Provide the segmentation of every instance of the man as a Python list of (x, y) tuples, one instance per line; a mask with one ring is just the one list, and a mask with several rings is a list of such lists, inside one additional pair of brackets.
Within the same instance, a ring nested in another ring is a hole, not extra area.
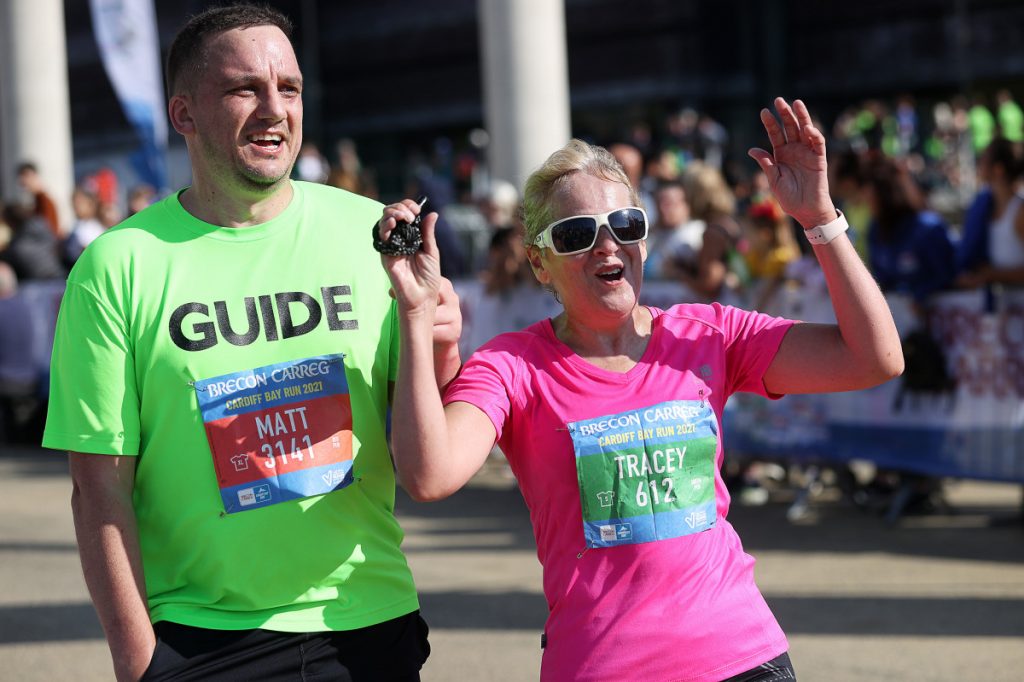
[(7, 262), (14, 270), (20, 281), (51, 279), (63, 279), (66, 275), (66, 271), (60, 261), (58, 241), (43, 218), (34, 215), (29, 207), (20, 205), (0, 205), (0, 223), (6, 224), (10, 230), (9, 242), (0, 253), (0, 261)]
[[(398, 328), (387, 279), (372, 248), (370, 228), (381, 216), (381, 204), (337, 189), (288, 179), (302, 144), (302, 82), (285, 17), (268, 8), (240, 5), (208, 10), (189, 21), (170, 47), (167, 69), (169, 119), (187, 143), (194, 184), (137, 214), (93, 242), (70, 275), (58, 323), (50, 406), (44, 446), (71, 451), (72, 503), (84, 574), (110, 646), (118, 680), (156, 679), (415, 680), (429, 649), (410, 572), (399, 547), (403, 534), (393, 516), (394, 474), (386, 442), (385, 421), (390, 388), (396, 378)], [(448, 323), (434, 326), (439, 382), (446, 383), (459, 368), (457, 302), (441, 299)]]
[(32, 196), (32, 211), (34, 215), (44, 220), (52, 233), (58, 238), (62, 236), (56, 204), (46, 191), (36, 165), (31, 162), (22, 162), (16, 169), (17, 180), (20, 187)]

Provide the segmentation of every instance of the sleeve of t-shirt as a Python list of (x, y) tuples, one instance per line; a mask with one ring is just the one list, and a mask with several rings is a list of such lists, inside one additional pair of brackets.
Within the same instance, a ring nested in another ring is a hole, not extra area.
[(727, 389), (729, 394), (740, 391), (753, 393), (775, 399), (782, 395), (769, 393), (764, 388), (763, 377), (775, 356), (784, 337), (795, 321), (731, 307), (714, 305), (719, 308), (720, 321), (726, 347), (727, 379)]
[(62, 301), (57, 322), (51, 366), (50, 396), (43, 445), (49, 448), (99, 454), (138, 455), (140, 440), (140, 404), (136, 381), (135, 360), (124, 316), (84, 286), (69, 281)]
[(515, 382), (518, 360), (504, 334), (484, 345), (470, 356), (459, 375), (447, 388), (443, 401), (445, 405), (455, 402), (464, 402), (474, 405), (486, 414), (494, 426), (496, 433), (496, 440), (500, 439), (511, 412), (513, 389)]

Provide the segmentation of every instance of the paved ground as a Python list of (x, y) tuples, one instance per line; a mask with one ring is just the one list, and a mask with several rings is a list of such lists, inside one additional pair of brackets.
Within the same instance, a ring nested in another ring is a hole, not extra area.
[[(1019, 521), (1021, 489), (1015, 486), (953, 481), (946, 486), (952, 513), (905, 517), (895, 526), (843, 503), (827, 492), (815, 500), (811, 513), (795, 524), (787, 521), (784, 492), (762, 507), (734, 507), (730, 517), (758, 561), (758, 581), (791, 640), (791, 654), (802, 681), (914, 680), (943, 682), (1020, 680), (1024, 669), (1024, 526)], [(408, 534), (406, 546), (422, 595), (423, 610), (432, 627), (433, 654), (423, 674), (426, 682), (457, 680), (512, 682), (536, 680), (540, 657), (538, 639), (546, 613), (528, 520), (518, 493), (496, 468), (447, 501), (424, 506), (401, 498), (398, 512)], [(81, 578), (68, 504), (70, 489), (64, 459), (46, 452), (6, 449), (0, 457), (0, 679), (27, 682), (73, 679), (87, 682), (111, 679), (107, 650)]]

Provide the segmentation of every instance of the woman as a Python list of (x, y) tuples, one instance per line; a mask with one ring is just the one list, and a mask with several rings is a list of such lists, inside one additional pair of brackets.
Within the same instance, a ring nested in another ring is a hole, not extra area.
[(987, 186), (979, 195), (965, 217), (963, 238), (958, 246), (957, 259), (958, 270), (962, 270), (956, 281), (957, 285), (964, 288), (974, 288), (996, 283), (1017, 286), (1024, 286), (1024, 195), (1019, 186), (1019, 179), (1024, 170), (1021, 144), (997, 137), (986, 149), (978, 160), (978, 180)]
[[(474, 354), (447, 390), (443, 407), (433, 382), (431, 331), (440, 282), (431, 215), (423, 221), (426, 249), (413, 258), (383, 257), (398, 300), (402, 349), (394, 406), (394, 457), (403, 486), (418, 500), (440, 499), (459, 489), (479, 468), (496, 440), (513, 468), (530, 511), (549, 609), (541, 674), (543, 680), (645, 679), (721, 680), (741, 675), (791, 674), (786, 639), (753, 582), (753, 564), (726, 518), (730, 501), (722, 480), (721, 413), (728, 394), (741, 389), (775, 397), (785, 393), (848, 390), (875, 385), (902, 372), (899, 340), (886, 304), (843, 232), (828, 194), (824, 142), (801, 101), (791, 106), (780, 98), (775, 101), (783, 126), (765, 109), (761, 115), (774, 151), (750, 150), (770, 178), (779, 203), (806, 228), (826, 225), (815, 249), (830, 282), (838, 326), (803, 324), (711, 304), (680, 305), (665, 311), (639, 305), (647, 223), (624, 173), (605, 151), (574, 140), (553, 155), (527, 182), (524, 206), (530, 261), (538, 280), (556, 293), (564, 308), (557, 317), (495, 339)], [(380, 226), (386, 236), (398, 220), (412, 220), (416, 204), (408, 201), (386, 207)]]
[(746, 274), (743, 259), (739, 252), (743, 236), (741, 228), (735, 218), (736, 200), (720, 171), (713, 167), (702, 163), (694, 163), (689, 166), (683, 176), (683, 182), (693, 218), (705, 222), (701, 245), (693, 268), (679, 268), (680, 281), (706, 301), (720, 301), (728, 297), (729, 293), (740, 289), (745, 284)]

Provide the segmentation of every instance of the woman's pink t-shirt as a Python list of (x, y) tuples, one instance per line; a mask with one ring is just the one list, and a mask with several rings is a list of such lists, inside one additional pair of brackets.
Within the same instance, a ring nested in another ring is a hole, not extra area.
[(762, 379), (792, 321), (717, 305), (686, 304), (664, 311), (652, 308), (652, 336), (641, 360), (626, 373), (607, 371), (587, 362), (558, 340), (548, 319), (519, 332), (502, 334), (475, 352), (445, 395), (445, 404), (460, 401), (475, 405), (489, 416), (530, 511), (549, 609), (541, 680), (720, 680), (752, 668), (788, 650), (787, 640), (753, 581), (754, 559), (744, 552), (738, 536), (726, 519), (730, 498), (722, 480), (721, 414), (728, 395), (740, 390), (766, 395)]

